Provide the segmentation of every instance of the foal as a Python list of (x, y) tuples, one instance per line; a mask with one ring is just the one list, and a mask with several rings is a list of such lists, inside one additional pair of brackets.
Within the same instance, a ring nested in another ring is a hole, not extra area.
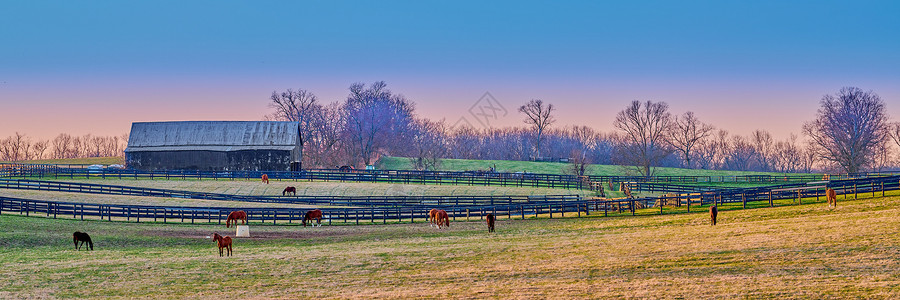
[(489, 232), (494, 232), (495, 230), (495, 217), (493, 214), (489, 213), (486, 216), (486, 221), (488, 228)]
[[(77, 232), (77, 231), (73, 233), (73, 241), (77, 250), (80, 250), (80, 246), (84, 245), (85, 242), (87, 242), (90, 250), (93, 250), (93, 245), (92, 241), (90, 237), (87, 233), (79, 232)], [(79, 240), (81, 243), (81, 245), (79, 245)]]
[(232, 241), (231, 237), (227, 236), (222, 236), (217, 233), (214, 233), (213, 238), (214, 242), (215, 240), (219, 249), (220, 257), (223, 256), (223, 250), (227, 249), (227, 256), (231, 256), (232, 252)]

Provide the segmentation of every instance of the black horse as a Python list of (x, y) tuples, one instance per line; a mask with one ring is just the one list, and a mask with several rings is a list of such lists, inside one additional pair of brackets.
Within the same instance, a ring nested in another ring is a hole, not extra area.
[[(85, 242), (88, 243), (89, 249), (93, 251), (93, 245), (92, 241), (90, 237), (87, 233), (79, 232), (77, 232), (77, 231), (73, 233), (73, 241), (77, 250), (80, 250), (80, 246), (85, 244)], [(81, 245), (79, 245), (79, 240), (81, 243)]]

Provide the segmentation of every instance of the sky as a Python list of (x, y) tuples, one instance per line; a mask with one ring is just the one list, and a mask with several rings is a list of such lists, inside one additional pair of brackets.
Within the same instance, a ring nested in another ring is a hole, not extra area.
[[(0, 1), (0, 138), (19, 132), (34, 138), (51, 138), (60, 133), (106, 135), (120, 135), (129, 132), (131, 122), (187, 120), (260, 120), (272, 111), (267, 102), (271, 92), (303, 88), (316, 94), (322, 102), (344, 101), (351, 83), (385, 81), (390, 89), (415, 102), (419, 116), (454, 124), (462, 119), (479, 126), (520, 126), (523, 118), (515, 109), (533, 98), (556, 105), (557, 126), (584, 125), (611, 132), (614, 116), (633, 100), (665, 101), (676, 115), (692, 110), (700, 120), (742, 136), (756, 129), (769, 130), (779, 140), (800, 132), (803, 123), (813, 119), (822, 97), (848, 85), (879, 93), (894, 121), (900, 118), (900, 1), (585, 1), (543, 2), (521, 1)], [(499, 112), (489, 125), (480, 125), (469, 111), (489, 92)]]

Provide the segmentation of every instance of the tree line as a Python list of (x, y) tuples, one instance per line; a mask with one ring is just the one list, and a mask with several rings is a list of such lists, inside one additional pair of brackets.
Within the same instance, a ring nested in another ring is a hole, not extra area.
[(119, 136), (94, 136), (89, 134), (81, 136), (76, 136), (68, 134), (60, 134), (52, 139), (41, 139), (35, 140), (22, 133), (17, 132), (13, 135), (0, 140), (0, 161), (18, 161), (48, 159), (60, 159), (94, 157), (108, 157), (121, 156), (127, 144), (127, 134)]
[(845, 172), (878, 171), (897, 166), (894, 146), (900, 146), (900, 124), (889, 122), (882, 99), (875, 92), (849, 87), (822, 98), (816, 119), (804, 123), (801, 136), (794, 134), (783, 140), (777, 140), (768, 131), (759, 129), (747, 136), (735, 135), (702, 121), (691, 111), (676, 116), (665, 102), (633, 101), (618, 113), (613, 123), (614, 131), (600, 132), (588, 126), (553, 127), (555, 105), (534, 98), (517, 108), (526, 126), (498, 128), (478, 128), (468, 125), (450, 126), (444, 120), (436, 121), (416, 116), (414, 102), (388, 89), (383, 80), (369, 85), (358, 83), (351, 85), (346, 100), (324, 104), (310, 91), (302, 89), (272, 92), (269, 105), (275, 110), (267, 119), (301, 122), (303, 168), (332, 167), (340, 165), (371, 165), (381, 156), (407, 156), (417, 169), (439, 170), (441, 158), (538, 161), (569, 161), (571, 174), (584, 174), (586, 164), (618, 164), (627, 172), (642, 175), (653, 175), (657, 167), (677, 167), (697, 169), (792, 172)]

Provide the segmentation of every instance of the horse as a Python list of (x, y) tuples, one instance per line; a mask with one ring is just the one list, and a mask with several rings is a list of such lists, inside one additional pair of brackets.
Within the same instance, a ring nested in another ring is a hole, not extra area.
[(217, 233), (215, 233), (214, 232), (213, 239), (217, 244), (219, 251), (220, 257), (223, 256), (223, 250), (227, 249), (227, 256), (231, 256), (232, 254), (232, 241), (231, 237), (227, 236), (222, 236)]
[(438, 210), (436, 209), (431, 209), (429, 212), (430, 227), (436, 227), (437, 225), (437, 218), (436, 220)]
[(303, 220), (302, 223), (305, 228), (307, 225), (307, 220), (311, 221), (312, 219), (316, 219), (317, 221), (317, 225), (312, 225), (315, 227), (321, 227), (321, 221), (323, 217), (323, 213), (320, 209), (316, 209), (314, 210), (308, 211), (305, 215)]
[(242, 211), (234, 211), (230, 213), (229, 214), (226, 220), (226, 228), (230, 228), (231, 223), (234, 222), (235, 225), (237, 225), (236, 223), (239, 219), (242, 223), (242, 225), (246, 223), (250, 223), (248, 221), (248, 216), (246, 212)]
[(283, 196), (284, 196), (288, 193), (292, 193), (295, 197), (296, 195), (296, 188), (292, 186), (287, 186), (283, 191)]
[(266, 184), (269, 184), (269, 176), (268, 178), (267, 174), (263, 174), (261, 177), (262, 182)]
[[(90, 237), (87, 233), (79, 232), (77, 232), (77, 231), (73, 233), (73, 241), (77, 250), (80, 250), (80, 246), (85, 244), (85, 242), (88, 243), (89, 249), (93, 251), (93, 245), (92, 241)], [(79, 245), (79, 240), (81, 243), (81, 245)]]
[(495, 217), (493, 214), (489, 213), (486, 216), (486, 221), (488, 228), (489, 232), (494, 232), (495, 230)]
[(826, 189), (826, 195), (828, 207), (836, 207), (837, 198), (836, 191), (830, 188)]
[(438, 210), (436, 214), (437, 224), (437, 225), (439, 229), (445, 226), (447, 227), (451, 226), (449, 224), (449, 217), (446, 211), (444, 210)]
[(712, 226), (716, 225), (717, 221), (717, 218), (718, 210), (716, 205), (714, 205), (709, 208), (710, 217)]

